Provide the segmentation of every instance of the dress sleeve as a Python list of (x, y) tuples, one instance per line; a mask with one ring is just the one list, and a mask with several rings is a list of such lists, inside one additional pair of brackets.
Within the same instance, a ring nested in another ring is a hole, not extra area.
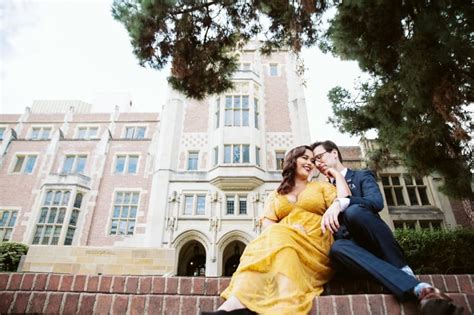
[(264, 206), (264, 210), (263, 217), (277, 222), (279, 221), (279, 219), (276, 211), (279, 207), (279, 202), (277, 197), (277, 193), (276, 191), (272, 191), (268, 196), (265, 201)]
[(327, 182), (323, 182), (321, 183), (322, 187), (323, 195), (326, 207), (326, 209), (329, 208), (336, 198), (337, 196), (337, 190), (335, 186)]

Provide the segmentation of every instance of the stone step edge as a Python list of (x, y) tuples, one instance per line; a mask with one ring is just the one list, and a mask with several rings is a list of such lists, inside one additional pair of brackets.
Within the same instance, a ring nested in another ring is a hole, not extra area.
[[(202, 311), (211, 311), (216, 309), (223, 301), (219, 296), (214, 296), (150, 295), (135, 295), (104, 293), (52, 292), (22, 291), (2, 291), (0, 295), (0, 313), (78, 313), (82, 314), (99, 313), (121, 313), (144, 314), (149, 312), (155, 314), (198, 314)], [(383, 294), (360, 294), (356, 295), (332, 296), (321, 296), (314, 299), (310, 314), (404, 314), (408, 315), (418, 314), (416, 301), (399, 302), (393, 295)], [(455, 303), (464, 307), (467, 314), (472, 314), (474, 309), (474, 294), (450, 293), (449, 295)]]
[[(228, 286), (231, 278), (177, 277), (145, 276), (83, 275), (38, 273), (0, 273), (0, 291), (4, 290), (45, 291), (107, 293), (148, 294), (170, 294), (193, 295), (217, 295)], [(474, 275), (423, 275), (419, 277), (421, 281), (425, 281), (431, 283), (445, 292), (456, 293), (474, 293)], [(326, 286), (324, 295), (353, 294), (369, 294), (388, 293), (382, 286), (372, 281), (346, 281), (337, 278)]]

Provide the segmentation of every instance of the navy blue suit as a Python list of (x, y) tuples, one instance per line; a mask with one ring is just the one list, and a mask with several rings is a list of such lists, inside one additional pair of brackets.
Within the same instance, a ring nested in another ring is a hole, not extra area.
[(370, 170), (355, 171), (348, 169), (345, 178), (352, 194), (348, 208), (341, 212), (338, 218), (341, 226), (335, 235), (335, 241), (330, 251), (330, 255), (336, 266), (365, 275), (370, 275), (381, 283), (400, 299), (410, 296), (410, 292), (420, 282), (400, 269), (407, 265), (403, 252), (388, 226), (380, 217), (378, 213), (383, 209), (384, 205), (382, 196), (374, 175)]

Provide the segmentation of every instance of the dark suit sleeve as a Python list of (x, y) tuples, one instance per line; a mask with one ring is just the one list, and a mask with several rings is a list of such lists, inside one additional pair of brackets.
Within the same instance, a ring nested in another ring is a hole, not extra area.
[(378, 212), (382, 210), (384, 206), (383, 198), (373, 172), (367, 170), (363, 170), (361, 176), (359, 184), (362, 197), (356, 196), (349, 196), (350, 201), (349, 205), (359, 204), (373, 211), (374, 212)]

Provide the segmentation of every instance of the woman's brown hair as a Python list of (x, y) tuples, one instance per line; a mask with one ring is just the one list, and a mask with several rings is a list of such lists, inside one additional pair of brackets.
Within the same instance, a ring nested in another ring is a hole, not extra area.
[(282, 195), (288, 194), (293, 188), (295, 184), (295, 178), (297, 165), (296, 164), (297, 159), (305, 154), (306, 150), (312, 151), (310, 146), (302, 145), (294, 148), (286, 154), (284, 160), (282, 173), (283, 179), (278, 188), (277, 187), (277, 192)]

